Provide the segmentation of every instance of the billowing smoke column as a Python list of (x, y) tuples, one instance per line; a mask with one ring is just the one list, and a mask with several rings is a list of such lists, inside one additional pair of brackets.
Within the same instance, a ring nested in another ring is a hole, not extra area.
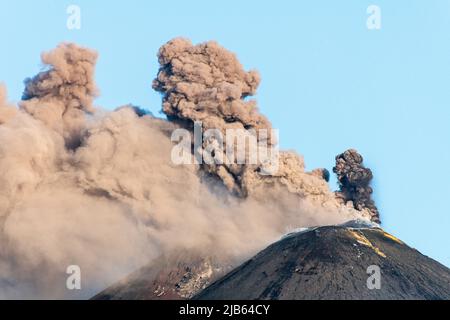
[(20, 106), (34, 117), (41, 120), (64, 136), (68, 147), (73, 148), (79, 145), (81, 137), (81, 132), (84, 128), (85, 122), (85, 113), (93, 113), (93, 100), (97, 93), (93, 75), (97, 58), (97, 53), (91, 50), (79, 47), (73, 44), (60, 44), (55, 50), (42, 54), (42, 62), (47, 66), (51, 65), (50, 69), (41, 73), (30, 79), (25, 79), (25, 88)]
[(352, 202), (355, 209), (360, 211), (367, 210), (370, 212), (371, 220), (377, 223), (380, 223), (380, 216), (377, 208), (374, 202), (371, 198), (373, 191), (370, 185), (370, 183), (373, 177), (372, 172), (369, 168), (364, 167), (363, 162), (363, 158), (355, 149), (350, 149), (336, 156), (336, 165), (333, 169), (337, 176), (340, 188), (340, 191), (336, 192), (337, 196), (345, 203)]
[[(194, 121), (202, 121), (204, 128), (270, 128), (270, 123), (257, 111), (255, 103), (244, 99), (255, 92), (259, 79), (257, 72), (244, 72), (234, 55), (212, 42), (194, 46), (187, 40), (175, 39), (162, 47), (159, 54), (161, 68), (154, 87), (163, 94), (163, 111), (168, 115), (169, 121), (152, 117), (132, 106), (125, 106), (109, 112), (92, 106), (97, 91), (94, 80), (95, 52), (72, 44), (64, 44), (41, 56), (48, 69), (26, 82), (24, 96), (18, 108), (7, 102), (5, 89), (0, 86), (0, 298), (87, 298), (145, 264), (155, 262), (161, 255), (176, 251), (199, 252), (204, 256), (218, 256), (217, 261), (238, 263), (294, 228), (340, 223), (357, 218), (367, 218), (369, 213), (365, 208), (359, 211), (337, 199), (326, 183), (328, 175), (324, 169), (305, 172), (303, 158), (294, 152), (279, 152), (279, 171), (271, 175), (260, 176), (258, 169), (262, 165), (175, 165), (171, 160), (172, 143), (171, 134), (177, 128), (192, 128)], [(79, 265), (82, 271), (82, 290), (69, 291), (66, 287), (66, 268), (71, 265)], [(205, 181), (202, 177), (205, 172), (213, 177)], [(267, 144), (273, 144), (272, 137), (267, 136)]]
[[(201, 122), (203, 131), (217, 129), (225, 136), (228, 129), (241, 130), (241, 136), (253, 132), (258, 145), (271, 147), (277, 143), (276, 136), (272, 135), (270, 121), (258, 111), (256, 101), (245, 99), (256, 93), (260, 80), (259, 74), (255, 71), (246, 72), (233, 53), (229, 52), (215, 42), (210, 42), (194, 45), (187, 39), (176, 38), (161, 47), (158, 54), (160, 69), (153, 85), (154, 89), (163, 94), (163, 112), (171, 119), (191, 129), (195, 122)], [(303, 158), (292, 152), (282, 152), (276, 155), (280, 165), (269, 176), (260, 174), (265, 171), (267, 163), (260, 159), (255, 163), (239, 164), (233, 161), (226, 163), (211, 163), (202, 165), (203, 170), (220, 178), (227, 188), (239, 196), (244, 197), (250, 194), (255, 195), (262, 185), (282, 185), (301, 196), (316, 196), (321, 204), (326, 203), (333, 205), (334, 197), (329, 191), (327, 182), (329, 174), (321, 168), (310, 173), (305, 173)], [(216, 155), (223, 153), (220, 147), (214, 150)], [(265, 130), (266, 134), (260, 136), (258, 133)], [(206, 149), (204, 140), (202, 147)]]
[[(196, 121), (202, 123), (203, 132), (212, 129), (219, 129), (224, 135), (227, 129), (253, 130), (257, 131), (261, 129), (270, 130), (272, 124), (258, 111), (255, 100), (243, 100), (255, 93), (260, 81), (260, 75), (255, 71), (245, 72), (235, 55), (213, 42), (209, 42), (193, 46), (189, 40), (177, 38), (162, 46), (158, 54), (159, 62), (161, 66), (158, 75), (153, 84), (154, 89), (163, 93), (163, 111), (171, 120), (177, 120), (191, 127)], [(213, 163), (202, 166), (205, 170), (220, 177), (229, 190), (244, 197), (249, 192), (248, 175), (258, 170), (258, 163), (252, 166), (233, 163)], [(268, 133), (263, 139), (256, 134), (259, 143), (265, 138), (268, 146), (273, 144)], [(215, 149), (216, 153), (222, 151)]]

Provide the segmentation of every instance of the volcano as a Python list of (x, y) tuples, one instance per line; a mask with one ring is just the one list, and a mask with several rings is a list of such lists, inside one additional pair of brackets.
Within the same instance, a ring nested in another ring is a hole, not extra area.
[[(417, 251), (375, 225), (353, 221), (343, 225), (309, 228), (288, 234), (249, 260), (233, 270), (230, 264), (226, 264), (217, 259), (205, 258), (186, 253), (181, 253), (160, 259), (158, 264), (140, 269), (127, 278), (96, 295), (93, 299), (190, 299), (227, 300), (278, 299), (293, 300), (316, 299), (450, 299), (450, 269)], [(372, 275), (373, 266), (379, 269), (379, 287), (367, 286)]]
[[(403, 299), (450, 299), (450, 269), (427, 257), (381, 229), (353, 223), (340, 226), (329, 226), (314, 228), (291, 234), (270, 246), (195, 296), (194, 299), (230, 300), (239, 299), (279, 299), (288, 300), (311, 299), (384, 299), (392, 300)], [(374, 266), (379, 268), (379, 288), (368, 285)]]

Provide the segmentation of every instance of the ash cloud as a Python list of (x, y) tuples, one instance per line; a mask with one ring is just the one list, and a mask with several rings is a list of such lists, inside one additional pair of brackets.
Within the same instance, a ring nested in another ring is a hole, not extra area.
[[(169, 120), (157, 119), (128, 105), (109, 112), (92, 105), (97, 92), (94, 77), (94, 71), (97, 55), (94, 51), (71, 44), (63, 44), (41, 56), (48, 68), (26, 82), (24, 96), (18, 108), (7, 102), (5, 89), (0, 86), (0, 243), (0, 298), (87, 298), (145, 264), (157, 261), (160, 255), (181, 250), (201, 252), (207, 257), (221, 251), (221, 259), (238, 263), (292, 229), (316, 225), (336, 224), (357, 218), (366, 218), (367, 214), (341, 202), (328, 187), (325, 170), (306, 172), (302, 156), (292, 152), (280, 151), (280, 165), (277, 174), (264, 177), (258, 174), (258, 165), (238, 165), (231, 167), (189, 165), (175, 166), (170, 159), (173, 144), (169, 136), (176, 128), (192, 128), (193, 121), (201, 120), (207, 128), (271, 128), (270, 122), (256, 110), (256, 103), (243, 98), (255, 93), (259, 79), (257, 72), (245, 72), (234, 55), (212, 41), (196, 46), (183, 39), (175, 39), (162, 47), (159, 53), (161, 69), (153, 86), (163, 94), (163, 109)], [(65, 289), (67, 265), (78, 264), (82, 271), (82, 290), (75, 292)]]
[[(158, 54), (160, 69), (156, 78), (153, 83), (153, 88), (163, 94), (163, 112), (172, 120), (176, 120), (188, 126), (192, 126), (195, 121), (202, 121), (203, 133), (210, 129), (219, 129), (224, 135), (227, 129), (255, 130), (262, 129), (271, 130), (271, 123), (258, 111), (256, 101), (252, 100), (243, 100), (255, 93), (260, 82), (260, 77), (257, 71), (246, 72), (233, 53), (229, 52), (215, 42), (208, 42), (197, 45), (193, 45), (188, 39), (176, 38), (162, 46)], [(244, 196), (248, 194), (249, 190), (247, 175), (256, 170), (258, 165), (248, 166), (232, 164), (214, 164), (203, 165), (205, 170), (221, 178), (225, 185), (232, 191), (239, 195)], [(268, 136), (267, 139), (269, 145), (273, 143)], [(260, 138), (256, 137), (260, 142)]]
[[(254, 131), (258, 146), (273, 146), (277, 144), (276, 136), (271, 135), (272, 125), (266, 117), (259, 112), (256, 101), (247, 99), (255, 94), (261, 78), (257, 70), (245, 71), (235, 55), (213, 41), (194, 45), (188, 39), (176, 38), (163, 45), (159, 51), (158, 56), (160, 67), (157, 77), (153, 83), (153, 88), (163, 95), (162, 109), (169, 119), (191, 129), (195, 122), (201, 121), (203, 132), (212, 129), (218, 129), (225, 137), (227, 129), (237, 129), (246, 132)], [(202, 170), (219, 178), (229, 190), (241, 197), (257, 196), (258, 192), (263, 198), (266, 191), (258, 191), (272, 185), (281, 185), (291, 192), (303, 197), (315, 198), (320, 205), (339, 207), (328, 187), (329, 173), (321, 168), (310, 173), (305, 172), (304, 158), (294, 152), (283, 151), (278, 154), (279, 168), (269, 176), (262, 176), (266, 163), (260, 159), (256, 164), (218, 163), (202, 164)], [(258, 130), (266, 130), (267, 135), (258, 135)], [(222, 154), (220, 147), (215, 150), (215, 154)]]
[(97, 94), (97, 89), (94, 80), (94, 71), (97, 58), (97, 52), (68, 43), (63, 43), (53, 50), (42, 54), (42, 63), (49, 69), (25, 80), (25, 88), (20, 107), (37, 119), (44, 121), (46, 125), (58, 131), (65, 138), (67, 146), (73, 148), (78, 146), (81, 138), (81, 133), (85, 125), (85, 114), (94, 112), (93, 101)]
[(373, 175), (371, 170), (363, 165), (363, 158), (355, 149), (350, 149), (336, 156), (336, 166), (332, 169), (337, 176), (340, 188), (340, 191), (336, 192), (338, 198), (342, 200), (345, 203), (350, 202), (353, 204), (354, 208), (360, 211), (367, 210), (370, 212), (371, 220), (377, 223), (380, 223), (380, 216), (377, 208), (371, 197), (373, 192), (370, 183), (373, 178)]

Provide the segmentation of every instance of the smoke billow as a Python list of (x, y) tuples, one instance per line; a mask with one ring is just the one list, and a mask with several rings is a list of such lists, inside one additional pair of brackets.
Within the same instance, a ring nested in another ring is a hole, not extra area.
[(79, 47), (73, 44), (60, 44), (55, 50), (42, 54), (42, 62), (46, 65), (51, 65), (50, 69), (42, 72), (30, 79), (25, 79), (25, 88), (20, 106), (26, 111), (63, 135), (69, 148), (78, 146), (81, 133), (85, 125), (85, 113), (93, 113), (93, 100), (98, 92), (94, 82), (94, 71), (97, 55), (94, 51)]
[[(153, 84), (153, 88), (163, 94), (163, 112), (171, 119), (186, 123), (188, 126), (197, 121), (201, 121), (203, 132), (212, 129), (220, 130), (221, 134), (225, 134), (227, 129), (248, 130), (271, 129), (271, 125), (267, 119), (259, 113), (254, 100), (243, 100), (255, 93), (260, 81), (260, 75), (255, 71), (246, 72), (235, 56), (214, 42), (209, 42), (193, 46), (189, 40), (176, 38), (161, 47), (158, 55), (160, 66), (158, 75)], [(221, 178), (226, 186), (232, 191), (239, 195), (244, 196), (250, 191), (246, 179), (249, 173), (258, 170), (257, 162), (253, 165), (239, 165), (230, 160), (230, 164), (220, 163), (203, 164), (203, 169)], [(271, 137), (266, 135), (267, 144), (272, 144)], [(215, 155), (222, 154), (221, 150), (214, 149)], [(256, 135), (259, 145), (261, 138)]]
[[(210, 42), (194, 45), (187, 39), (176, 38), (161, 47), (158, 54), (160, 69), (153, 85), (154, 89), (163, 94), (163, 110), (169, 119), (190, 128), (197, 122), (202, 122), (203, 134), (211, 129), (219, 130), (226, 137), (228, 129), (240, 130), (245, 133), (251, 132), (259, 147), (271, 147), (277, 143), (276, 138), (271, 132), (271, 123), (258, 110), (256, 101), (245, 99), (256, 93), (260, 80), (259, 74), (255, 71), (246, 72), (234, 54), (226, 50), (215, 42)], [(282, 152), (278, 155), (279, 165), (277, 170), (269, 175), (260, 175), (266, 170), (267, 163), (261, 159), (255, 163), (238, 164), (234, 160), (202, 164), (203, 170), (220, 178), (229, 190), (242, 197), (255, 194), (262, 188), (276, 184), (284, 185), (288, 190), (301, 196), (315, 196), (322, 203), (332, 204), (335, 200), (327, 185), (329, 173), (321, 169), (309, 173), (305, 173), (303, 158), (292, 152)], [(223, 156), (223, 151), (220, 144), (214, 151), (215, 156)], [(204, 140), (201, 149), (206, 149), (205, 143), (210, 145), (210, 140)], [(265, 130), (266, 134), (261, 135), (257, 132)], [(245, 150), (248, 156), (251, 150)], [(232, 148), (236, 148), (235, 144), (231, 144)], [(259, 150), (253, 152), (258, 154)]]
[[(94, 71), (97, 53), (73, 44), (64, 44), (42, 56), (47, 69), (25, 82), (25, 91), (19, 109), (6, 102), (6, 90), (0, 87), (0, 245), (0, 298), (87, 298), (144, 264), (157, 260), (160, 255), (181, 250), (194, 250), (207, 256), (220, 251), (222, 259), (238, 263), (291, 229), (316, 225), (333, 224), (367, 216), (367, 212), (357, 210), (339, 201), (328, 187), (325, 170), (305, 172), (303, 158), (294, 152), (280, 152), (279, 170), (271, 175), (259, 175), (260, 165), (175, 165), (171, 160), (171, 133), (178, 128), (192, 128), (193, 122), (202, 121), (205, 128), (225, 129), (231, 126), (246, 130), (272, 127), (269, 121), (257, 111), (255, 102), (243, 99), (255, 92), (260, 79), (256, 72), (245, 72), (234, 55), (212, 42), (194, 46), (186, 40), (175, 39), (162, 47), (159, 53), (161, 68), (153, 87), (163, 93), (163, 109), (169, 120), (157, 119), (128, 105), (109, 112), (93, 106), (96, 91)], [(70, 265), (79, 265), (82, 271), (82, 291), (66, 290), (66, 268)], [(264, 142), (275, 144), (270, 134)]]
[(352, 202), (354, 208), (360, 211), (367, 210), (370, 212), (371, 220), (380, 224), (380, 218), (378, 210), (374, 202), (371, 198), (373, 191), (370, 185), (373, 175), (371, 170), (363, 166), (363, 158), (355, 149), (350, 149), (336, 156), (336, 165), (333, 169), (337, 176), (340, 187), (340, 191), (336, 192), (337, 196), (345, 203)]

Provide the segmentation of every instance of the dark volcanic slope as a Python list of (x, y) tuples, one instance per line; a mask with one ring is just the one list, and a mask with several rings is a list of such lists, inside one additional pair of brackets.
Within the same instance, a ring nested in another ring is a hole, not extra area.
[[(293, 234), (270, 246), (256, 256), (198, 294), (194, 299), (450, 299), (450, 269), (412, 249), (399, 240), (377, 228), (352, 228), (340, 226), (318, 228), (304, 232)], [(366, 282), (368, 278), (367, 269), (369, 265), (378, 265), (381, 270), (381, 289), (368, 290)]]
[(203, 257), (197, 252), (177, 252), (167, 256), (161, 256), (156, 262), (142, 268), (131, 274), (121, 281), (104, 290), (92, 298), (94, 300), (169, 300), (188, 299), (198, 292), (203, 289), (214, 280), (225, 274), (232, 269), (229, 265), (218, 259), (213, 257)]

